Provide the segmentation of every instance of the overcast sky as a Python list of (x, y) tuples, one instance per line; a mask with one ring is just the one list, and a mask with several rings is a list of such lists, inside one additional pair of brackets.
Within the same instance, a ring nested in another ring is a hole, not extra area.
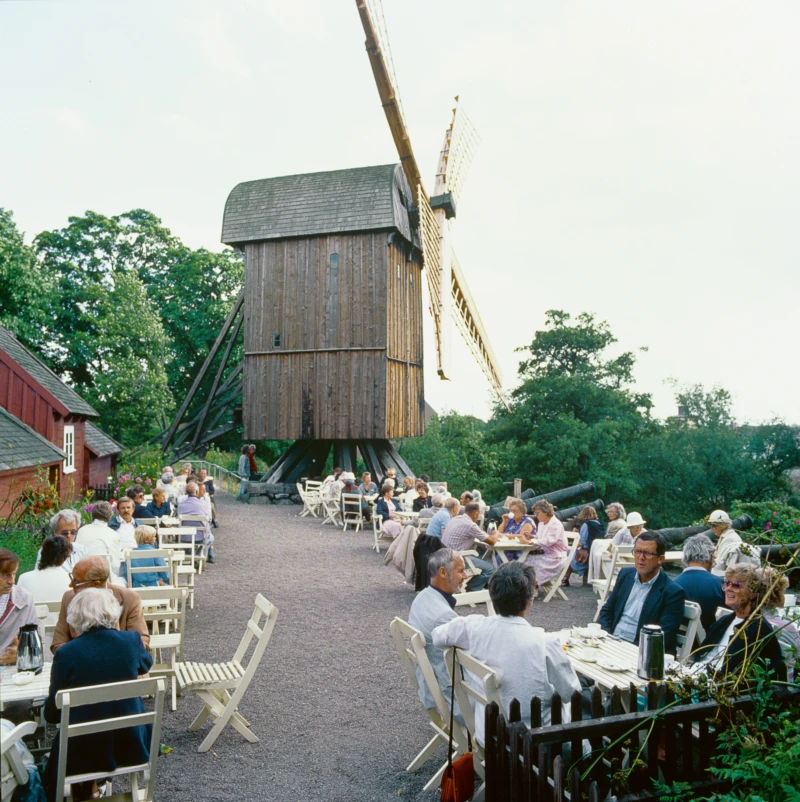
[[(591, 312), (609, 321), (622, 349), (648, 348), (636, 367), (637, 390), (652, 392), (660, 417), (675, 413), (667, 379), (724, 386), (733, 393), (736, 417), (756, 423), (777, 416), (800, 425), (798, 204), (800, 121), (800, 4), (793, 2), (615, 2), (495, 2), (472, 0), (383, 0), (400, 90), (415, 152), (430, 192), (454, 94), (459, 94), (482, 140), (463, 192), (453, 230), (454, 244), (509, 387), (515, 385), (519, 346), (529, 343), (549, 308)], [(150, 210), (189, 245), (217, 250), (225, 197), (238, 182), (272, 176), (393, 162), (396, 155), (364, 49), (364, 37), (354, 0), (282, 0), (31, 2), (0, 0), (0, 205), (12, 209), (27, 239), (89, 209), (109, 215), (140, 207)], [(430, 335), (426, 342), (426, 397), (434, 407), (487, 416), (489, 388), (455, 332), (452, 383), (437, 380)]]

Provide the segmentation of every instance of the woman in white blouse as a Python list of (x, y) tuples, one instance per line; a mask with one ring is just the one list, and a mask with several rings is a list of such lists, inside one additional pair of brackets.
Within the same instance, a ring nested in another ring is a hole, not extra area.
[(35, 603), (39, 603), (60, 600), (66, 591), (70, 589), (70, 577), (69, 570), (65, 566), (72, 552), (72, 545), (62, 536), (55, 535), (46, 538), (42, 545), (40, 562), (37, 569), (22, 574), (17, 580), (17, 584), (32, 595)]

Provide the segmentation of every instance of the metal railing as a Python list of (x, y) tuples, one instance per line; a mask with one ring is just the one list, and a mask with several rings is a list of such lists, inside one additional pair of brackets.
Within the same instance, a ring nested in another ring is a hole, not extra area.
[(208, 472), (209, 476), (214, 480), (215, 487), (230, 493), (238, 493), (241, 482), (241, 479), (237, 473), (229, 470), (217, 464), (204, 460), (193, 459), (192, 466), (198, 468), (205, 468)]

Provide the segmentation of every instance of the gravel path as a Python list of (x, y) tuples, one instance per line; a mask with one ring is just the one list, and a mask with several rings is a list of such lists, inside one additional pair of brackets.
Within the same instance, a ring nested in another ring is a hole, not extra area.
[[(407, 774), (404, 769), (431, 736), (425, 713), (410, 685), (395, 650), (388, 628), (395, 614), (407, 619), (414, 592), (394, 569), (387, 567), (371, 548), (372, 532), (345, 532), (299, 516), (299, 506), (265, 505), (255, 498), (250, 506), (236, 503), (230, 495), (218, 493), (217, 564), (209, 566), (197, 583), (195, 610), (187, 610), (186, 658), (195, 661), (230, 660), (243, 633), (258, 591), (280, 608), (276, 626), (260, 667), (239, 709), (261, 740), (251, 746), (229, 726), (207, 754), (196, 751), (209, 725), (194, 734), (185, 731), (202, 706), (193, 694), (180, 698), (176, 713), (165, 711), (162, 741), (174, 750), (159, 761), (156, 798), (173, 802), (208, 800), (287, 802), (291, 800), (361, 802), (404, 798), (434, 802), (439, 792), (423, 792), (423, 786), (444, 756), (445, 748), (417, 774)], [(535, 603), (529, 620), (550, 630), (591, 621), (595, 598), (588, 588), (572, 587), (569, 602)]]

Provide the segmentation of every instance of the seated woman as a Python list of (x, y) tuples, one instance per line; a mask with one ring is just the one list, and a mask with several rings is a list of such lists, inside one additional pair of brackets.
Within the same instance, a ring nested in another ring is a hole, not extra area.
[[(67, 609), (67, 624), (79, 635), (55, 651), (51, 673), (49, 694), (45, 707), (45, 719), (54, 725), (60, 722), (61, 712), (56, 706), (56, 695), (60, 690), (133, 680), (148, 673), (153, 661), (143, 644), (139, 632), (116, 630), (123, 609), (108, 589), (86, 588), (75, 594)], [(70, 740), (70, 747), (67, 759), (67, 774), (74, 774), (112, 771), (118, 767), (146, 763), (149, 759), (150, 727), (136, 726), (124, 730), (80, 736)], [(145, 713), (142, 699), (129, 699), (82, 706), (73, 710), (70, 719), (72, 724)], [(59, 742), (56, 737), (45, 769), (44, 782), (50, 800), (62, 798), (56, 788)], [(98, 792), (94, 782), (72, 785), (74, 800), (92, 799)]]
[(568, 550), (566, 536), (562, 522), (555, 515), (555, 508), (547, 500), (539, 500), (534, 504), (532, 509), (538, 522), (538, 527), (535, 535), (532, 539), (524, 538), (522, 542), (529, 542), (538, 547), (535, 551), (528, 554), (525, 561), (535, 568), (540, 587), (559, 575), (566, 561)]
[(427, 484), (419, 481), (416, 486), (417, 497), (413, 500), (412, 507), (412, 511), (418, 513), (425, 509), (431, 508), (431, 499), (429, 495), (429, 488)]
[(605, 530), (598, 518), (596, 510), (590, 506), (585, 506), (578, 515), (580, 545), (577, 550), (570, 566), (561, 584), (565, 586), (569, 586), (569, 578), (572, 572), (584, 577), (584, 585), (588, 580), (588, 567), (589, 557), (593, 543), (598, 539), (604, 540)]
[(144, 517), (155, 518), (160, 518), (171, 515), (172, 511), (171, 505), (166, 496), (166, 491), (162, 488), (155, 488), (152, 492), (153, 499), (146, 505)]
[(359, 486), (359, 490), (363, 496), (378, 496), (378, 487), (372, 480), (370, 472), (366, 472), (362, 473), (362, 482)]
[(394, 497), (394, 486), (386, 482), (381, 489), (381, 496), (376, 502), (374, 514), (378, 516), (382, 519), (382, 528), (384, 532), (394, 538), (398, 536), (403, 529), (399, 521), (395, 520), (395, 514), (400, 511), (400, 504)]
[(19, 587), (31, 593), (36, 603), (60, 600), (64, 593), (70, 589), (70, 573), (64, 567), (72, 553), (72, 546), (66, 538), (59, 536), (50, 536), (43, 541), (41, 552), (41, 556), (38, 569), (21, 574), (17, 582)]
[[(562, 722), (570, 722), (569, 700), (574, 691), (580, 691), (580, 682), (556, 635), (550, 634), (532, 626), (526, 619), (536, 592), (537, 576), (532, 566), (515, 561), (503, 565), (492, 574), (488, 584), (489, 594), (498, 615), (493, 616), (479, 615), (457, 616), (448, 622), (434, 628), (431, 635), (433, 644), (438, 650), (453, 646), (463, 650), (496, 671), (502, 679), (499, 690), (500, 698), (507, 716), (512, 699), (530, 699), (537, 695), (542, 701), (542, 724), (550, 724), (550, 701), (555, 692), (564, 700)], [(484, 707), (478, 704), (475, 711), (475, 739), (484, 745), (485, 718)], [(521, 705), (522, 720), (530, 727), (530, 704)]]
[(767, 567), (758, 569), (756, 575), (759, 581), (759, 596), (766, 599), (762, 610), (765, 620), (770, 623), (776, 632), (783, 658), (789, 674), (789, 681), (796, 681), (796, 665), (800, 655), (800, 632), (795, 624), (782, 618), (779, 612), (785, 607), (785, 592), (789, 585), (788, 577), (775, 569)]
[(17, 654), (17, 634), (21, 627), (30, 624), (39, 624), (33, 596), (15, 584), (16, 575), (20, 562), (16, 554), (5, 548), (0, 548), (0, 665), (16, 664)]
[[(496, 532), (515, 538), (527, 543), (536, 527), (536, 522), (529, 516), (525, 502), (520, 499), (514, 499), (509, 502), (509, 512), (503, 515)], [(515, 559), (519, 556), (519, 552), (506, 552), (506, 558)], [(504, 564), (500, 558), (496, 556), (495, 560), (498, 566)]]
[(743, 542), (742, 538), (732, 527), (732, 522), (727, 512), (723, 510), (715, 510), (709, 516), (708, 523), (717, 539), (714, 564), (711, 570), (712, 574), (719, 576), (724, 576), (728, 568), (740, 563), (752, 565), (756, 567), (760, 566), (759, 552)]
[[(148, 557), (146, 552), (155, 550), (156, 531), (152, 526), (142, 525), (135, 530), (135, 537), (137, 544), (135, 551), (137, 557), (131, 559), (131, 568), (143, 567), (166, 568), (166, 561), (160, 557)], [(132, 573), (132, 584), (133, 588), (142, 587), (154, 587), (169, 584), (169, 572), (165, 571), (141, 572)], [(123, 561), (120, 567), (120, 578), (127, 580), (127, 563)]]
[(747, 564), (737, 564), (727, 570), (723, 582), (726, 606), (733, 612), (718, 619), (709, 629), (705, 639), (698, 650), (692, 655), (692, 662), (696, 671), (702, 671), (720, 678), (738, 676), (743, 668), (747, 669), (756, 660), (767, 665), (775, 677), (781, 678), (785, 669), (777, 634), (772, 625), (764, 616), (762, 603), (769, 591), (759, 576), (757, 567)]
[(413, 508), (413, 503), (418, 496), (418, 492), (415, 486), (415, 482), (414, 478), (410, 476), (406, 476), (403, 480), (403, 486), (399, 494), (399, 501), (400, 499), (402, 509), (410, 512)]
[(614, 502), (605, 507), (605, 512), (609, 520), (604, 539), (594, 541), (589, 551), (588, 571), (586, 577), (587, 581), (601, 577), (601, 572), (600, 568), (603, 555), (611, 549), (613, 539), (618, 533), (627, 528), (626, 520), (627, 516), (624, 506), (620, 503)]

